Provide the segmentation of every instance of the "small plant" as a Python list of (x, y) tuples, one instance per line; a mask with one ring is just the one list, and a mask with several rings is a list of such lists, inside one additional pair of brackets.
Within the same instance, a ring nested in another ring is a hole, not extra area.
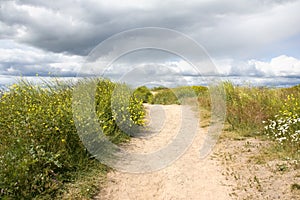
[(295, 97), (293, 94), (290, 94), (285, 101), (283, 106), (282, 107), (279, 111), (277, 115), (275, 115), (273, 119), (269, 119), (268, 121), (264, 122), (266, 124), (265, 128), (265, 132), (268, 136), (276, 141), (281, 145), (290, 147), (297, 151), (300, 150), (300, 99)]
[(291, 189), (294, 190), (300, 190), (300, 184), (295, 183), (291, 185)]
[(277, 170), (281, 172), (284, 172), (288, 170), (288, 166), (285, 164), (277, 164)]
[(254, 180), (253, 178), (254, 182), (255, 183), (257, 184), (256, 188), (259, 189), (257, 190), (261, 192), (262, 190), (262, 186), (258, 178), (256, 177), (258, 176), (254, 176)]

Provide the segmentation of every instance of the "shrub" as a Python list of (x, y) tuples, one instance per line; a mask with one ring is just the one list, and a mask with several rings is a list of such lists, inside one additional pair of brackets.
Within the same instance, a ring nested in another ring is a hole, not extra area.
[(168, 89), (167, 87), (161, 86), (157, 86), (159, 87), (155, 87), (150, 90), (152, 91), (158, 91)]
[[(2, 93), (0, 104), (0, 181), (0, 198), (9, 199), (54, 198), (66, 182), (72, 181), (72, 177), (79, 171), (96, 161), (90, 158), (90, 154), (86, 150), (79, 138), (73, 119), (72, 106), (72, 94), (74, 85), (57, 82), (51, 82), (44, 87), (32, 84), (23, 81), (10, 87), (8, 91)], [(114, 114), (111, 109), (113, 89), (118, 85), (107, 80), (96, 79), (84, 81), (98, 81), (95, 98), (97, 116), (104, 132), (115, 143), (121, 142), (129, 138), (118, 126)], [(141, 102), (132, 96), (130, 102), (125, 109), (128, 113), (121, 111), (119, 107), (115, 107), (115, 113), (119, 113), (119, 117), (124, 118), (139, 126), (143, 124), (144, 111)], [(121, 101), (124, 101), (125, 96), (121, 95), (114, 97)], [(131, 91), (128, 87), (126, 91)]]
[(179, 100), (178, 99), (174, 93), (173, 90), (169, 89), (165, 89), (161, 90), (158, 90), (160, 91), (156, 93), (153, 98), (152, 103), (155, 104), (161, 104), (165, 105), (176, 104), (180, 104)]
[(196, 97), (207, 94), (208, 88), (203, 86), (183, 86), (170, 89), (169, 89), (161, 87), (155, 88), (152, 90), (156, 92), (152, 102), (158, 104), (165, 104), (163, 105), (172, 104), (180, 104), (186, 99), (188, 99)]
[(12, 86), (1, 98), (0, 106), (1, 146), (1, 167), (0, 174), (2, 195), (18, 198), (30, 198), (44, 193), (53, 194), (59, 187), (65, 177), (61, 177), (61, 172), (67, 172), (75, 169), (79, 165), (74, 165), (78, 160), (83, 161), (87, 156), (76, 134), (75, 127), (72, 120), (71, 107), (71, 88), (56, 85), (55, 91), (49, 88), (43, 88), (23, 82)]
[(152, 101), (153, 95), (149, 89), (145, 86), (140, 86), (142, 87), (138, 87), (134, 92), (134, 96), (138, 99), (142, 100), (143, 103), (150, 103)]
[(204, 86), (191, 86), (191, 87), (194, 91), (197, 96), (203, 95), (207, 94), (208, 90), (208, 88)]

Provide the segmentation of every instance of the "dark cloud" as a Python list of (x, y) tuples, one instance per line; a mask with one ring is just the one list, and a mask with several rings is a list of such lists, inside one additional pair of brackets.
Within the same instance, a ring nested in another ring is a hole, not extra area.
[[(129, 29), (153, 26), (173, 29), (187, 35), (204, 47), (215, 62), (219, 70), (214, 74), (209, 69), (201, 74), (237, 77), (260, 77), (263, 83), (273, 83), (267, 77), (288, 77), (297, 80), (300, 70), (299, 57), (295, 57), (299, 54), (300, 22), (300, 0), (289, 1), (277, 0), (248, 0), (200, 1), (195, 0), (187, 1), (172, 0), (162, 1), (130, 1), (126, 2), (114, 0), (106, 1), (82, 0), (43, 1), (37, 0), (11, 0), (7, 1), (0, 1), (0, 74), (8, 76), (13, 75), (33, 76), (37, 73), (42, 76), (46, 76), (50, 72), (59, 76), (73, 76), (77, 74), (85, 58), (95, 46), (115, 34)], [(128, 79), (145, 81), (153, 83), (153, 81), (164, 83), (183, 83), (187, 80), (196, 84), (202, 82), (197, 78), (198, 74), (179, 56), (166, 51), (149, 49), (136, 51), (119, 57), (110, 69), (100, 65), (110, 78), (120, 79), (123, 75)], [(167, 37), (158, 33), (157, 38), (161, 38), (161, 42), (165, 48), (180, 47), (180, 51), (190, 54), (190, 58), (203, 68), (209, 66), (197, 52), (181, 38)], [(129, 43), (144, 41), (145, 44), (150, 44), (153, 32), (147, 34), (135, 35), (128, 40), (117, 41), (111, 46), (106, 46), (107, 59), (115, 57), (121, 50), (120, 46), (124, 47), (132, 45)], [(283, 84), (289, 81), (281, 79)]]
[(267, 75), (253, 64), (251, 65), (243, 63), (236, 63), (233, 67), (232, 65), (230, 72), (227, 74), (230, 76), (240, 76), (257, 77), (263, 77)]
[[(23, 63), (20, 63), (10, 62), (8, 63), (1, 63), (0, 65), (0, 69), (1, 75), (20, 76), (46, 76), (67, 77), (74, 77), (77, 75), (77, 71), (69, 70), (64, 71), (60, 68), (53, 67), (53, 66), (49, 64), (44, 64), (41, 68), (41, 65), (31, 64), (33, 65), (27, 65)], [(76, 67), (75, 65), (74, 68)]]
[[(239, 56), (244, 51), (248, 53), (253, 48), (261, 47), (279, 38), (288, 37), (295, 32), (289, 29), (297, 29), (298, 35), (300, 30), (292, 25), (299, 22), (300, 18), (298, 12), (300, 4), (296, 2), (267, 0), (263, 1), (236, 1), (232, 0), (220, 1), (150, 1), (134, 1), (126, 3), (115, 1), (106, 2), (102, 1), (82, 1), (76, 0), (54, 1), (24, 0), (20, 1), (2, 1), (1, 5), (0, 20), (12, 34), (8, 34), (2, 29), (1, 38), (10, 38), (53, 52), (63, 52), (80, 55), (85, 55), (97, 44), (112, 35), (128, 29), (149, 26), (156, 26), (174, 29), (193, 37), (207, 48), (212, 55), (222, 56), (231, 54)], [(284, 28), (277, 25), (276, 20), (280, 23), (285, 22)], [(270, 34), (271, 31), (285, 32), (281, 34)], [(268, 20), (273, 18), (274, 24)], [(261, 26), (261, 19), (265, 26)], [(283, 11), (291, 11), (286, 13)]]
[(58, 77), (67, 76), (76, 76), (78, 69), (81, 65), (83, 61), (82, 57), (73, 55), (60, 54), (48, 52), (35, 48), (24, 45), (18, 44), (10, 40), (2, 40), (0, 48), (0, 74), (5, 75), (30, 76), (35, 76), (37, 73), (41, 76), (49, 76), (49, 72), (53, 76), (60, 76)]

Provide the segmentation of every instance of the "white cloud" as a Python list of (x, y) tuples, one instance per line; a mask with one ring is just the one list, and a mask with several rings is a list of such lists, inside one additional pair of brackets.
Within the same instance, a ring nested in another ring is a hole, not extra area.
[[(85, 57), (77, 55), (86, 55), (98, 44), (114, 34), (133, 28), (139, 28), (147, 26), (156, 26), (174, 29), (190, 36), (206, 48), (208, 52), (212, 57), (220, 75), (225, 76), (249, 76), (253, 78), (260, 77), (299, 77), (300, 71), (299, 57), (291, 57), (289, 53), (293, 55), (299, 55), (299, 49), (295, 48), (295, 44), (299, 43), (300, 28), (299, 24), (300, 18), (300, 0), (283, 1), (279, 0), (242, 0), (238, 2), (234, 0), (226, 0), (222, 1), (212, 0), (199, 1), (195, 0), (187, 1), (174, 0), (162, 1), (130, 1), (125, 3), (119, 0), (104, 1), (88, 0), (74, 0), (51, 1), (28, 0), (17, 1), (0, 1), (0, 54), (0, 75), (33, 75), (37, 73), (45, 76), (49, 71), (62, 76), (76, 75)], [(163, 81), (176, 81), (175, 76), (184, 76), (189, 80), (198, 81), (193, 77), (198, 74), (188, 63), (173, 55), (167, 55), (162, 53), (152, 54), (148, 52), (132, 55), (118, 64), (118, 68), (106, 72), (116, 78), (137, 66), (143, 70), (134, 71), (133, 76), (146, 72), (150, 75), (155, 76)], [(184, 51), (193, 54), (193, 49), (178, 40), (169, 39), (161, 42), (166, 46), (179, 46)], [(209, 64), (199, 61), (197, 64), (203, 68)], [(212, 74), (212, 70), (208, 69), (202, 73)], [(282, 55), (273, 59), (274, 55)], [(147, 39), (140, 37), (144, 42)], [(98, 63), (103, 68), (107, 68)]]
[(231, 59), (226, 59), (214, 60), (214, 64), (215, 63), (220, 73), (224, 76), (232, 76), (267, 77), (300, 77), (300, 60), (296, 58), (284, 55), (282, 55), (273, 58), (269, 61), (264, 61), (253, 59), (246, 61), (239, 61)]
[(270, 76), (271, 77), (273, 76), (300, 77), (300, 60), (296, 59), (297, 58), (286, 56), (287, 55), (282, 55), (271, 59), (271, 61), (270, 62), (266, 62), (254, 60), (250, 60), (249, 63), (250, 65), (254, 65), (257, 69), (263, 72), (266, 76)]
[(46, 52), (42, 50), (32, 47), (26, 45), (18, 44), (11, 40), (1, 40), (0, 53), (0, 74), (9, 75), (22, 75), (26, 76), (34, 75), (37, 73), (41, 75), (47, 75), (49, 72), (58, 76), (66, 76), (75, 75), (83, 62), (82, 56), (68, 55), (61, 53), (54, 53)]

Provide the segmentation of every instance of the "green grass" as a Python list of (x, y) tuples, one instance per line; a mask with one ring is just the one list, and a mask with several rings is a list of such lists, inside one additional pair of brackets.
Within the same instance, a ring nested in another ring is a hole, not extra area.
[[(282, 154), (299, 159), (300, 145), (300, 134), (295, 131), (300, 131), (300, 85), (289, 88), (275, 88), (244, 86), (237, 86), (229, 82), (223, 82), (221, 86), (224, 88), (226, 95), (226, 120), (224, 134), (220, 137), (229, 137), (236, 140), (242, 140), (248, 137), (259, 137), (264, 140), (274, 141), (273, 149), (268, 149), (268, 151), (273, 152), (279, 156)], [(191, 87), (181, 87), (169, 89), (165, 88), (156, 88), (153, 102), (163, 104), (180, 104), (183, 100), (191, 97), (196, 94), (200, 108), (200, 114), (204, 120), (201, 124), (202, 128), (208, 126), (210, 113), (206, 113), (211, 109), (211, 101), (209, 92), (206, 87), (193, 86)], [(275, 127), (269, 125), (276, 122)], [(286, 126), (290, 127), (286, 130), (282, 131)], [(190, 92), (194, 89), (195, 93)]]
[[(230, 83), (225, 83), (225, 87), (227, 98), (227, 113), (226, 120), (230, 125), (232, 130), (236, 131), (240, 135), (244, 137), (256, 137), (267, 138), (268, 140), (275, 141), (277, 147), (296, 156), (299, 152), (300, 148), (300, 134), (297, 135), (296, 131), (300, 129), (300, 111), (299, 107), (300, 101), (300, 92), (299, 87), (277, 89), (250, 87), (252, 86), (244, 87), (237, 87)], [(283, 131), (282, 129), (287, 129)]]
[(93, 164), (92, 164), (85, 169), (80, 171), (75, 174), (74, 175), (74, 179), (68, 183), (65, 184), (64, 188), (61, 192), (61, 193), (57, 195), (57, 199), (67, 200), (70, 199), (90, 199), (100, 192), (101, 188), (105, 185), (106, 181), (106, 175), (109, 170), (106, 166), (97, 162)]
[[(99, 164), (96, 160), (92, 159), (78, 136), (74, 120), (80, 124), (85, 125), (90, 116), (82, 117), (74, 115), (72, 106), (81, 105), (90, 101), (87, 86), (96, 84), (95, 99), (96, 119), (107, 137), (116, 144), (128, 141), (130, 137), (130, 130), (143, 125), (145, 113), (142, 103), (147, 102), (158, 104), (180, 104), (184, 102), (197, 100), (200, 107), (200, 113), (203, 120), (201, 126), (206, 128), (210, 121), (210, 114), (211, 100), (207, 87), (198, 86), (171, 88), (152, 88), (154, 95), (145, 87), (140, 87), (134, 91), (125, 85), (114, 83), (108, 80), (96, 79), (88, 79), (74, 84), (68, 84), (55, 81), (42, 86), (38, 86), (22, 81), (10, 87), (9, 91), (1, 91), (0, 112), (0, 199), (82, 199), (89, 198), (98, 191), (100, 183), (105, 180), (105, 175), (108, 169), (107, 167)], [(224, 82), (223, 86), (226, 92), (226, 120), (224, 133), (221, 137), (229, 137), (236, 140), (242, 140), (247, 137), (259, 137), (263, 140), (270, 140), (270, 145), (264, 148), (258, 156), (251, 158), (262, 164), (268, 160), (278, 158), (283, 159), (287, 158), (299, 160), (300, 142), (296, 133), (300, 128), (299, 122), (293, 122), (300, 117), (300, 86), (278, 89), (247, 86), (236, 86), (229, 82)], [(78, 102), (73, 99), (74, 86), (83, 88)], [(287, 130), (282, 132), (283, 124), (288, 124)], [(276, 126), (270, 128), (270, 124), (276, 122)]]
[(260, 153), (252, 156), (250, 159), (252, 161), (257, 164), (264, 164), (269, 162), (270, 161), (278, 159), (281, 160), (300, 160), (299, 155), (293, 151), (282, 146), (273, 141), (269, 141), (269, 144), (267, 144), (263, 147), (260, 149)]
[[(95, 96), (96, 118), (104, 132), (112, 142), (117, 143), (123, 142), (129, 140), (129, 135), (120, 129), (118, 125), (128, 126), (127, 128), (133, 125), (141, 126), (144, 122), (144, 118), (145, 114), (142, 102), (131, 95), (133, 91), (125, 85), (113, 83), (108, 80), (96, 79), (86, 79), (75, 84), (65, 83), (55, 81), (50, 83), (46, 83), (43, 87), (39, 85), (34, 85), (28, 82), (22, 81), (10, 87), (8, 91), (2, 91), (0, 102), (0, 190), (0, 199), (40, 199), (44, 198), (53, 199), (65, 189), (66, 184), (73, 182), (80, 173), (87, 170), (87, 166), (92, 166), (97, 165), (97, 161), (93, 160), (82, 143), (77, 132), (74, 122), (75, 118), (80, 125), (88, 125), (89, 118), (74, 116), (72, 105), (81, 104), (88, 99), (89, 95), (85, 93), (88, 84), (96, 84)], [(81, 99), (76, 101), (72, 99), (75, 86), (84, 88)]]

